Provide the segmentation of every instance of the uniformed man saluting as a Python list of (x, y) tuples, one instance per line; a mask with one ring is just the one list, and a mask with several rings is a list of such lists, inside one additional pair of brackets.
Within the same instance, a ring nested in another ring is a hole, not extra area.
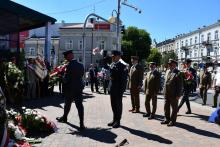
[[(177, 115), (178, 109), (178, 101), (181, 95), (182, 91), (182, 79), (179, 70), (175, 67), (177, 67), (177, 63), (175, 60), (171, 59), (169, 59), (168, 66), (169, 64), (169, 68), (166, 73), (165, 78), (164, 96), (165, 102), (164, 108), (165, 114), (165, 120), (160, 123), (163, 124), (167, 124), (167, 126), (174, 126), (176, 122)], [(172, 108), (172, 113), (170, 117), (170, 114), (170, 105)]]
[(120, 61), (121, 57), (121, 53), (118, 51), (114, 50), (113, 52), (112, 50), (112, 62), (113, 62), (110, 67), (110, 93), (111, 105), (113, 113), (113, 118), (112, 122), (108, 123), (108, 126), (113, 126), (111, 127), (116, 128), (120, 127), (120, 123), (122, 112), (122, 100), (123, 94), (126, 88), (127, 82), (127, 72), (126, 65), (125, 65)]
[(77, 108), (80, 122), (80, 130), (81, 130), (85, 129), (84, 122), (84, 109), (82, 101), (83, 101), (82, 94), (82, 93), (84, 86), (82, 76), (83, 78), (84, 73), (84, 69), (83, 65), (76, 60), (74, 60), (74, 56), (73, 55), (72, 50), (70, 50), (63, 53), (65, 59), (69, 62), (66, 67), (66, 72), (64, 76), (63, 83), (63, 91), (65, 98), (64, 113), (62, 117), (57, 117), (58, 122), (61, 122), (66, 123), (67, 121), (67, 117), (71, 107), (72, 101), (74, 100), (76, 107)]

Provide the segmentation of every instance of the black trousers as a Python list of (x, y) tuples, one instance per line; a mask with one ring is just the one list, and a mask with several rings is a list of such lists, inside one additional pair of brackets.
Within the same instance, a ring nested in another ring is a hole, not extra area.
[(92, 78), (90, 82), (91, 82), (91, 89), (92, 93), (94, 90), (93, 86), (94, 86), (95, 83), (96, 92), (100, 91), (98, 89), (98, 79), (96, 78)]
[(105, 95), (107, 92), (108, 87), (109, 83), (109, 80), (104, 80), (104, 85), (103, 86)]
[(71, 97), (73, 98), (67, 97), (65, 99), (64, 109), (64, 113), (63, 117), (66, 118), (67, 118), (68, 115), (73, 101), (74, 100), (76, 107), (78, 111), (78, 114), (81, 126), (83, 123), (84, 125), (84, 107), (82, 101), (83, 103), (82, 92), (83, 91), (77, 91), (79, 92), (75, 92), (75, 96)]
[(182, 98), (180, 103), (178, 107), (178, 110), (181, 108), (184, 103), (186, 103), (186, 105), (189, 113), (190, 111), (191, 113), (191, 110), (189, 98), (190, 88), (185, 88), (184, 91), (183, 98)]
[(111, 90), (110, 93), (111, 104), (113, 115), (113, 121), (117, 121), (120, 122), (122, 114), (122, 99), (123, 93), (118, 91), (119, 90)]

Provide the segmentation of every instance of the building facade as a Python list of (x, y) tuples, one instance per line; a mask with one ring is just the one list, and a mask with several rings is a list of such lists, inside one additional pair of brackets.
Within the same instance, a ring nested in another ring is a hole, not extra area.
[(158, 48), (159, 52), (163, 55), (167, 53), (175, 51), (175, 40), (173, 39), (168, 39), (164, 41), (157, 44), (156, 43), (156, 48)]
[(202, 28), (198, 28), (198, 29), (192, 32), (186, 34), (178, 35), (175, 39), (175, 49), (177, 53), (179, 62), (182, 60), (186, 59), (184, 58), (189, 58), (195, 62), (200, 63), (206, 60), (211, 60), (211, 61), (215, 60), (219, 61), (220, 60), (219, 55), (220, 57), (219, 46), (220, 24), (220, 21), (217, 21), (217, 22), (211, 25), (207, 26), (203, 26)]
[[(106, 55), (110, 53), (111, 51), (116, 49), (117, 40), (116, 31), (115, 27), (107, 23), (103, 22), (97, 22), (93, 24), (87, 23), (85, 31), (84, 43), (85, 49), (85, 68), (88, 69), (90, 64), (93, 63), (99, 64), (101, 60)], [(83, 62), (83, 24), (74, 24), (74, 25), (62, 27), (60, 29), (60, 57), (62, 53), (63, 52), (67, 50), (73, 50), (75, 58), (81, 62)]]

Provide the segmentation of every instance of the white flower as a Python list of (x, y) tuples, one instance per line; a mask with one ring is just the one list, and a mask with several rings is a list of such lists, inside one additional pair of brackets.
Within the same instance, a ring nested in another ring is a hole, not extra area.
[(23, 105), (22, 110), (25, 110), (27, 108), (25, 107)]
[(40, 120), (40, 117), (36, 116), (35, 119), (36, 120)]
[(20, 128), (17, 128), (14, 133), (14, 134), (16, 138), (16, 139), (20, 140), (24, 137), (25, 137), (23, 133), (18, 129)]

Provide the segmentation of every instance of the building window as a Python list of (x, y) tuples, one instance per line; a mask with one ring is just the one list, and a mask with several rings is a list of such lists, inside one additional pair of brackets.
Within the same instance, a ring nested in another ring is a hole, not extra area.
[(73, 49), (73, 42), (74, 41), (70, 40), (66, 42), (65, 46), (66, 50)]
[(32, 48), (29, 48), (29, 55), (31, 56), (35, 56), (36, 55), (36, 51), (34, 47), (30, 47)]
[(105, 41), (103, 39), (101, 42), (100, 40), (99, 49), (101, 50), (105, 50)]
[(177, 41), (176, 45), (178, 49), (179, 47), (179, 43)]
[(181, 41), (181, 48), (183, 45), (183, 41)]
[(201, 35), (201, 42), (204, 42), (204, 35)]
[(197, 44), (197, 35), (195, 38), (195, 44)]
[(190, 38), (190, 47), (192, 44), (192, 38)]
[(211, 41), (211, 34), (210, 31), (207, 35), (207, 41)]
[(215, 31), (215, 40), (218, 40), (218, 31), (219, 30)]
[(188, 46), (188, 40), (185, 40), (185, 46)]
[(190, 58), (192, 58), (192, 51), (189, 52)]
[(201, 49), (201, 57), (203, 57), (203, 49)]
[(194, 53), (194, 57), (197, 57), (197, 50), (195, 50)]
[(83, 42), (84, 41), (80, 40), (78, 42), (78, 50), (82, 50), (83, 48)]
[(181, 60), (183, 57), (183, 52), (181, 52)]

